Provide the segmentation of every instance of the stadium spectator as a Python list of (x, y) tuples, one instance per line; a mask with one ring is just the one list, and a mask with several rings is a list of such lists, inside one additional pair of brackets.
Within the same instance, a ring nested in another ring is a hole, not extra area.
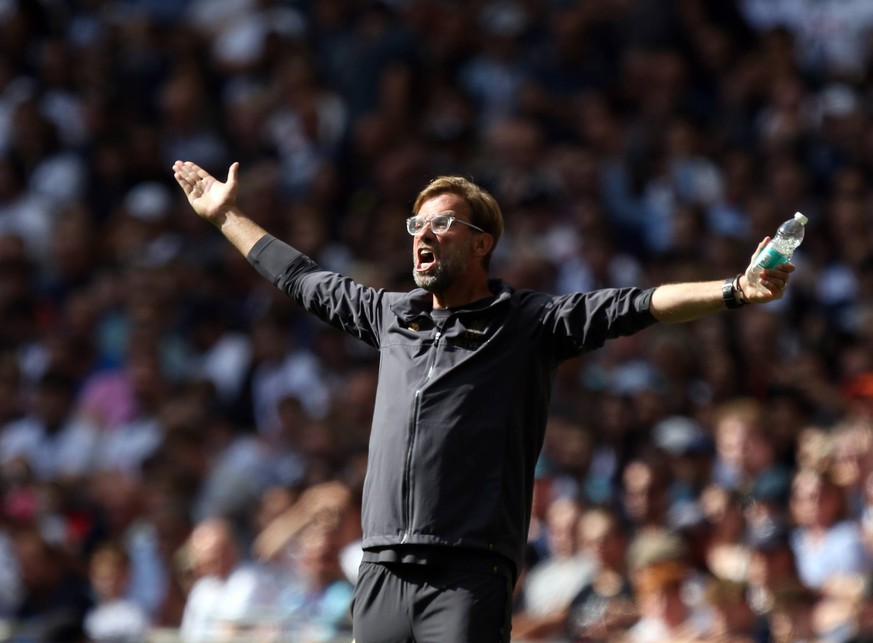
[(665, 530), (652, 529), (635, 537), (631, 543), (628, 552), (628, 563), (640, 618), (623, 634), (619, 635), (618, 640), (630, 643), (658, 642), (668, 640), (691, 640), (704, 634), (709, 626), (706, 614), (693, 606), (689, 600), (688, 588), (693, 581), (690, 567), (687, 561), (687, 546), (680, 537)]
[(42, 480), (63, 482), (81, 479), (94, 469), (98, 456), (99, 426), (74, 412), (74, 390), (76, 382), (62, 373), (49, 371), (41, 376), (33, 395), (30, 411), (25, 417), (13, 421), (3, 427), (0, 433), (0, 463), (7, 465), (15, 459), (21, 459)]
[(762, 524), (750, 530), (745, 540), (749, 553), (748, 571), (746, 576), (747, 586), (747, 601), (758, 619), (758, 629), (769, 630), (769, 625), (765, 626), (773, 609), (776, 595), (785, 588), (790, 588), (803, 585), (798, 574), (796, 559), (790, 543), (790, 529), (783, 524), (773, 523), (767, 525)]
[(13, 614), (19, 624), (29, 636), (50, 638), (52, 632), (67, 628), (71, 631), (81, 631), (85, 617), (93, 605), (90, 589), (87, 579), (67, 553), (55, 543), (48, 542), (35, 528), (24, 528), (14, 533), (13, 544), (22, 589), (20, 601)]
[(738, 582), (721, 579), (714, 579), (707, 584), (705, 592), (705, 602), (713, 611), (713, 623), (710, 629), (702, 636), (702, 640), (721, 641), (728, 643), (746, 643), (756, 640), (755, 636), (760, 634), (755, 630), (755, 615), (748, 604), (744, 585)]
[(813, 589), (822, 589), (829, 583), (848, 576), (869, 574), (871, 570), (871, 562), (863, 542), (859, 522), (848, 519), (844, 494), (827, 473), (803, 470), (795, 475), (792, 485), (791, 508), (796, 527), (792, 536), (792, 545), (797, 561), (799, 575), (804, 584)]
[(549, 556), (527, 569), (520, 591), (521, 608), (513, 614), (513, 631), (517, 637), (539, 639), (548, 638), (563, 630), (567, 611), (572, 600), (583, 587), (591, 583), (596, 567), (596, 562), (590, 551), (582, 548), (579, 536), (579, 524), (583, 508), (572, 498), (558, 498), (550, 504), (546, 518), (546, 531), (549, 547)]
[(247, 561), (230, 524), (225, 520), (214, 518), (197, 523), (192, 532), (187, 546), (196, 579), (189, 592), (180, 628), (180, 637), (187, 642), (206, 642), (236, 635), (257, 637), (259, 631), (273, 631), (279, 621), (275, 600), (281, 581), (271, 569)]
[(573, 599), (566, 611), (565, 630), (572, 641), (606, 641), (617, 636), (633, 624), (639, 616), (627, 568), (627, 550), (629, 538), (620, 516), (607, 510), (594, 508), (584, 512), (578, 525), (582, 551), (589, 552), (595, 563), (595, 572), (590, 582), (585, 585)]
[(126, 643), (133, 643), (143, 640), (148, 634), (151, 625), (148, 616), (136, 603), (124, 598), (130, 578), (130, 563), (126, 553), (122, 547), (107, 543), (99, 547), (92, 555), (89, 568), (89, 578), (95, 598), (95, 606), (86, 614), (84, 628), (87, 635), (95, 642), (105, 642), (114, 641)]

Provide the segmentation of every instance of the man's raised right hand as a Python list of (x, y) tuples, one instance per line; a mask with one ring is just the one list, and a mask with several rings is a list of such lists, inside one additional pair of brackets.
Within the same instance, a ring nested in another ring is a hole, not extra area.
[(227, 213), (236, 207), (237, 177), (239, 164), (235, 161), (229, 168), (226, 182), (218, 181), (206, 171), (196, 164), (189, 161), (176, 161), (173, 165), (174, 177), (184, 191), (191, 206), (200, 217), (220, 227)]

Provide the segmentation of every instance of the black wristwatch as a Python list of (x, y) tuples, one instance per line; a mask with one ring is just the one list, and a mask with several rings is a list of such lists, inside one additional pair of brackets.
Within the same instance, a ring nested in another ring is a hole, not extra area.
[(726, 278), (722, 288), (723, 301), (727, 309), (735, 309), (743, 307), (746, 302), (739, 298), (736, 286), (737, 277)]

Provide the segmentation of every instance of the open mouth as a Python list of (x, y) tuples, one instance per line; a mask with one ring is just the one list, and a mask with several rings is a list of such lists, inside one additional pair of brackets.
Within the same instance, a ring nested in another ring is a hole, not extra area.
[(415, 270), (421, 272), (425, 272), (433, 268), (436, 263), (436, 256), (432, 249), (426, 247), (422, 247), (417, 250), (415, 260)]

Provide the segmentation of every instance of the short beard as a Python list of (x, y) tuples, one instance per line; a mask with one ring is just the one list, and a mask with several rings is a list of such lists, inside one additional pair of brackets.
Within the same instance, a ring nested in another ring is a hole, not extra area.
[(421, 288), (433, 294), (438, 294), (444, 292), (451, 284), (453, 280), (448, 270), (445, 269), (444, 265), (440, 265), (433, 271), (426, 274), (413, 269), (413, 278), (416, 285)]
[(446, 291), (458, 281), (467, 270), (467, 259), (463, 254), (459, 254), (443, 256), (443, 260), (432, 272), (422, 273), (413, 269), (413, 279), (417, 286), (433, 294), (440, 294)]

